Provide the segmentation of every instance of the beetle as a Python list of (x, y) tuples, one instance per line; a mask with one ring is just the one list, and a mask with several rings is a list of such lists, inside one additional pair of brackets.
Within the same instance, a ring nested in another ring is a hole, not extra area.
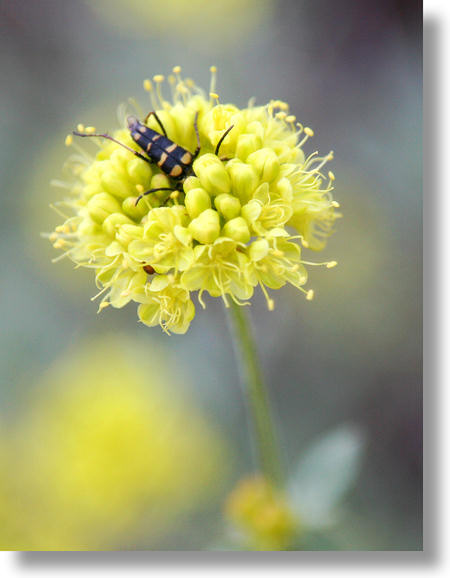
[[(181, 190), (183, 181), (189, 176), (193, 175), (193, 163), (201, 149), (198, 127), (198, 112), (196, 112), (194, 120), (194, 127), (197, 143), (197, 147), (193, 153), (175, 143), (167, 135), (165, 128), (155, 111), (150, 111), (142, 123), (136, 117), (131, 115), (127, 117), (127, 125), (133, 140), (147, 156), (122, 143), (106, 133), (85, 133), (73, 130), (73, 135), (84, 137), (99, 137), (107, 139), (125, 148), (139, 158), (151, 164), (155, 163), (165, 175), (176, 181), (176, 187), (166, 187), (154, 188), (144, 192), (136, 200), (135, 206), (145, 196), (154, 192), (164, 190), (170, 191)], [(162, 134), (146, 126), (148, 119), (153, 115), (161, 129)], [(215, 154), (218, 155), (221, 144), (234, 125), (230, 125), (226, 130), (216, 145)]]

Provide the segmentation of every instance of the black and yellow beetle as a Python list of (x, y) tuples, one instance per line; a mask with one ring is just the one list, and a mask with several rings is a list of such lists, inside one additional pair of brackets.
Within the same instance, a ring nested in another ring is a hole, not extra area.
[[(194, 174), (192, 165), (200, 150), (200, 139), (198, 129), (198, 111), (195, 115), (194, 126), (197, 142), (197, 149), (192, 153), (169, 139), (166, 131), (156, 112), (152, 111), (146, 116), (143, 124), (134, 116), (127, 116), (127, 124), (131, 136), (136, 143), (147, 155), (146, 156), (122, 143), (106, 133), (84, 133), (73, 130), (73, 135), (84, 137), (99, 137), (107, 139), (129, 150), (132, 154), (149, 163), (154, 163), (169, 177), (176, 181), (176, 186), (150, 189), (139, 195), (136, 201), (136, 206), (143, 196), (162, 190), (174, 191), (181, 190), (183, 181), (189, 176)], [(161, 129), (163, 135), (145, 125), (150, 116), (154, 116)], [(234, 126), (230, 125), (220, 139), (215, 149), (215, 154), (218, 155), (222, 142)]]

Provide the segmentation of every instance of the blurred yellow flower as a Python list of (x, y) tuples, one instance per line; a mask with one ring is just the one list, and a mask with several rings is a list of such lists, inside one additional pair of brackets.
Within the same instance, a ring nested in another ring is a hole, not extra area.
[(242, 536), (242, 541), (248, 544), (249, 548), (257, 550), (284, 550), (288, 548), (292, 541), (295, 534), (298, 530), (297, 523), (288, 506), (287, 501), (281, 492), (273, 487), (271, 483), (262, 476), (256, 475), (241, 480), (230, 495), (225, 506), (225, 514), (234, 527)]
[[(334, 176), (330, 171), (326, 177), (321, 170), (333, 154), (304, 156), (303, 147), (314, 131), (296, 122), (286, 103), (275, 100), (264, 106), (242, 108), (219, 104), (215, 88), (215, 70), (213, 66), (209, 99), (190, 79), (180, 78), (180, 67), (175, 67), (168, 81), (172, 95), (170, 103), (163, 95), (163, 75), (143, 82), (153, 105), (171, 140), (190, 152), (196, 148), (195, 120), (197, 115), (201, 149), (192, 166), (192, 175), (184, 179), (179, 187), (154, 163), (150, 164), (131, 153), (139, 148), (126, 129), (114, 132), (115, 142), (99, 138), (94, 128), (79, 125), (78, 134), (90, 137), (99, 148), (95, 157), (89, 154), (71, 134), (65, 143), (76, 149), (69, 161), (77, 181), (66, 185), (72, 194), (59, 206), (73, 214), (49, 236), (54, 246), (79, 266), (94, 269), (101, 299), (100, 310), (109, 305), (119, 308), (131, 301), (139, 303), (138, 314), (141, 321), (150, 326), (159, 324), (167, 332), (185, 333), (196, 313), (191, 294), (198, 291), (199, 302), (204, 306), (203, 293), (241, 304), (251, 299), (255, 288), (261, 288), (270, 310), (275, 304), (267, 292), (290, 283), (312, 300), (313, 291), (302, 288), (307, 280), (307, 266), (318, 264), (333, 267), (337, 262), (313, 263), (302, 259), (302, 247), (321, 250), (332, 231), (338, 203), (332, 199)], [(162, 131), (154, 116), (150, 116), (147, 125), (156, 131)], [(136, 125), (134, 117), (127, 124)]]
[[(22, 529), (13, 548), (46, 550), (113, 549), (154, 546), (190, 510), (205, 506), (218, 490), (227, 469), (226, 449), (221, 439), (182, 393), (174, 380), (168, 376), (157, 353), (123, 336), (102, 339), (58, 361), (36, 387), (36, 395), (17, 429), (10, 446), (12, 467), (20, 508), (15, 510), (16, 522)], [(0, 531), (0, 539), (8, 541), (9, 528), (4, 526)]]

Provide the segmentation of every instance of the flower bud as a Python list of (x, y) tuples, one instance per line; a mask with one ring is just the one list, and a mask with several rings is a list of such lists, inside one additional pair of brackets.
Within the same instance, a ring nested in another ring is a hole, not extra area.
[(292, 202), (293, 194), (293, 188), (288, 178), (284, 177), (278, 180), (276, 185), (276, 189), (283, 199), (288, 202)]
[(206, 244), (212, 243), (219, 237), (220, 231), (220, 221), (219, 214), (214, 209), (207, 209), (201, 213), (198, 217), (192, 220), (188, 228), (194, 239), (195, 239), (201, 243)]
[(195, 188), (189, 190), (186, 194), (185, 201), (185, 205), (189, 215), (192, 218), (196, 218), (204, 211), (211, 208), (211, 199), (208, 193), (202, 188)]
[(114, 237), (116, 234), (118, 227), (124, 224), (135, 224), (127, 216), (122, 213), (113, 213), (106, 218), (103, 223), (103, 229), (109, 236)]
[(190, 190), (192, 189), (201, 187), (201, 183), (199, 178), (194, 176), (189, 176), (184, 180), (183, 184), (183, 188), (186, 194)]
[(87, 202), (87, 210), (92, 220), (101, 225), (106, 218), (106, 217), (113, 213), (120, 212), (121, 206), (115, 198), (106, 192), (102, 192), (95, 195)]
[(121, 147), (117, 147), (111, 154), (110, 159), (111, 163), (115, 165), (120, 166), (121, 168), (125, 167), (130, 158), (130, 154), (125, 148)]
[(276, 154), (272, 149), (267, 148), (263, 148), (257, 151), (256, 151), (249, 155), (247, 160), (256, 170), (261, 180), (268, 182), (273, 181), (277, 176), (279, 172), (280, 166), (279, 160)]
[(143, 227), (132, 224), (125, 224), (120, 226), (117, 230), (116, 235), (116, 239), (126, 248), (130, 242), (134, 240), (138, 240), (143, 238)]
[(262, 142), (261, 138), (254, 134), (240, 134), (237, 140), (236, 152), (236, 156), (243, 161), (246, 161), (247, 157), (252, 153), (262, 148)]
[(223, 235), (232, 239), (238, 242), (245, 243), (249, 241), (251, 237), (249, 229), (247, 224), (245, 220), (241, 217), (237, 217), (228, 221), (223, 228)]
[(117, 170), (106, 169), (103, 173), (101, 177), (101, 183), (105, 191), (113, 195), (121, 200), (123, 200), (130, 195), (130, 183), (121, 178)]
[(249, 256), (252, 261), (256, 262), (266, 257), (269, 251), (269, 242), (265, 239), (258, 239), (251, 244), (248, 252)]
[(223, 216), (227, 220), (233, 219), (239, 215), (241, 210), (241, 205), (238, 198), (234, 196), (229, 194), (224, 193), (219, 195), (215, 198), (214, 203), (216, 208)]
[(251, 165), (241, 162), (235, 158), (226, 166), (231, 179), (233, 193), (238, 196), (242, 203), (246, 203), (252, 197), (253, 193), (259, 184), (259, 179), (255, 170)]
[(150, 164), (138, 158), (134, 158), (127, 162), (127, 171), (132, 181), (136, 184), (140, 183), (141, 184), (149, 182), (152, 176), (152, 172)]
[(262, 207), (260, 203), (255, 200), (251, 200), (251, 201), (242, 207), (241, 214), (242, 216), (247, 222), (250, 225), (256, 221), (261, 213)]
[(136, 206), (136, 202), (138, 197), (128, 197), (123, 201), (122, 205), (122, 209), (124, 213), (132, 219), (137, 220), (135, 221), (140, 221), (144, 215), (148, 213), (148, 207), (145, 202), (139, 202)]
[(207, 154), (203, 155), (195, 161), (193, 166), (196, 174), (200, 179), (202, 186), (213, 196), (223, 193), (229, 193), (231, 189), (231, 183), (227, 172), (221, 161), (214, 154)]
[[(152, 189), (167, 188), (173, 188), (173, 184), (166, 175), (158, 173), (153, 176), (148, 190)], [(160, 200), (164, 200), (170, 195), (170, 191), (164, 190), (155, 191), (155, 196)]]

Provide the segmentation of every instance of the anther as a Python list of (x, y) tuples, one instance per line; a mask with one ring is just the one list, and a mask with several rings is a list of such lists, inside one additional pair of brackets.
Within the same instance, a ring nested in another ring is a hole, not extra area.
[(144, 191), (144, 187), (140, 184), (136, 184), (136, 189), (139, 194), (142, 194)]
[(336, 201), (333, 200), (331, 203), (332, 206), (336, 208), (339, 208), (340, 207), (340, 203)]
[(143, 86), (145, 91), (151, 92), (153, 88), (150, 79), (145, 79), (143, 82)]
[(329, 179), (332, 181), (334, 181), (335, 180), (335, 176), (333, 172), (331, 171), (329, 171), (328, 174)]
[(217, 67), (213, 65), (213, 66), (210, 67), (210, 72), (212, 73), (216, 73), (217, 71)]
[(77, 125), (77, 131), (83, 133), (85, 130), (84, 124), (80, 123), (78, 124)]
[(104, 309), (110, 305), (110, 302), (106, 301), (102, 301), (99, 305), (98, 311), (100, 312), (100, 311)]
[(315, 290), (311, 289), (307, 291), (306, 295), (306, 299), (309, 301), (313, 300), (314, 296), (314, 291)]
[(328, 268), (332, 268), (338, 265), (337, 261), (331, 261), (326, 264), (327, 269)]
[(210, 92), (209, 96), (213, 99), (219, 100), (217, 99), (219, 99), (219, 95), (218, 94), (214, 92)]
[(65, 139), (65, 146), (69, 147), (70, 146), (72, 145), (73, 141), (73, 136), (70, 134), (68, 134)]
[(179, 74), (181, 71), (181, 66), (174, 66), (173, 69), (172, 68), (174, 74)]
[(267, 306), (269, 311), (273, 311), (275, 307), (275, 304), (273, 299), (269, 299), (267, 302)]
[(85, 132), (88, 134), (92, 134), (96, 132), (96, 128), (93, 126), (89, 126), (85, 128)]
[(156, 83), (162, 83), (164, 80), (164, 76), (160, 74), (158, 74), (153, 76), (153, 81)]
[(285, 120), (287, 120), (285, 121), (289, 123), (293, 123), (297, 120), (296, 119), (295, 115), (288, 115)]
[(311, 128), (307, 127), (304, 128), (304, 132), (308, 137), (312, 137), (314, 136), (314, 132)]
[(275, 114), (275, 116), (276, 118), (282, 120), (286, 119), (287, 115), (286, 112), (282, 111), (280, 111)]

